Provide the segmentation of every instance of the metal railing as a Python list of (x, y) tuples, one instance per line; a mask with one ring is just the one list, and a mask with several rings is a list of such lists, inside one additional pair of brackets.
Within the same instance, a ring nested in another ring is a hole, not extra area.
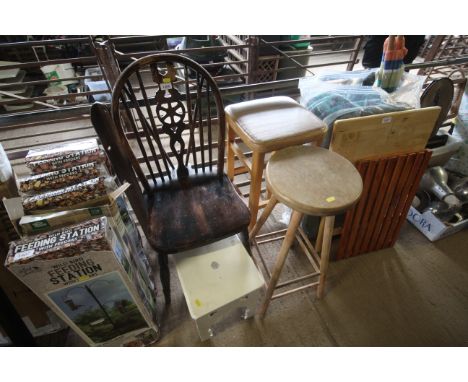
[[(51, 107), (47, 104), (27, 111), (0, 114), (0, 138), (10, 159), (20, 162), (30, 147), (53, 142), (59, 142), (96, 136), (89, 118), (91, 104), (87, 99), (86, 103), (77, 103)], [(216, 77), (221, 85), (220, 90), (226, 104), (236, 99), (286, 94), (294, 97), (299, 95), (298, 82), (301, 77), (305, 66), (309, 69), (327, 62), (327, 60), (320, 62), (308, 61), (307, 65), (295, 65), (293, 60), (286, 67), (294, 67), (300, 76), (271, 80), (265, 82), (255, 81), (253, 76), (258, 74), (259, 70), (250, 70), (248, 65), (244, 66), (244, 73), (230, 67), (236, 76), (243, 74), (242, 81), (234, 82), (222, 81), (229, 75), (223, 74)], [(138, 52), (132, 52), (132, 41), (138, 41), (138, 37), (116, 37), (109, 40), (109, 45), (114, 45), (119, 53), (115, 54), (111, 51), (97, 49), (94, 58), (96, 67), (103, 59), (107, 63), (102, 75), (85, 76), (79, 75), (70, 78), (104, 79), (111, 83), (116, 73), (131, 62), (135, 53), (144, 53), (140, 50), (143, 46), (153, 49), (155, 37), (144, 36), (142, 44), (137, 46)], [(332, 37), (319, 38), (302, 40), (319, 42), (321, 47), (301, 53), (321, 57), (332, 57), (332, 51), (338, 51), (343, 58), (337, 61), (356, 61), (358, 49), (353, 40), (342, 38), (338, 44)], [(260, 38), (250, 35), (246, 41), (239, 39), (237, 46), (233, 42), (209, 51), (228, 51), (233, 49), (257, 52), (263, 46), (278, 46), (285, 41), (262, 42)], [(468, 56), (461, 57), (444, 59), (408, 65), (409, 69), (435, 68), (451, 65), (467, 65)], [(231, 62), (228, 56), (223, 61), (236, 65), (254, 64), (252, 56), (243, 57)], [(56, 80), (32, 79), (24, 82), (41, 85), (53, 84)], [(37, 95), (24, 101), (46, 103), (48, 96)], [(218, 62), (202, 64), (209, 69), (225, 64)], [(300, 53), (286, 51), (286, 55), (294, 57)], [(190, 52), (207, 52), (202, 49), (195, 50), (185, 49)], [(76, 38), (81, 45), (85, 40)], [(299, 40), (292, 40), (285, 43), (295, 43)], [(123, 48), (118, 44), (124, 40)], [(283, 56), (284, 61), (288, 61), (288, 57)], [(154, 50), (147, 50), (145, 55)], [(30, 48), (31, 43), (24, 45)], [(289, 70), (276, 73), (285, 73)]]
[[(0, 114), (17, 115), (43, 109), (55, 110), (92, 103), (96, 97), (110, 92), (111, 82), (105, 89), (93, 90), (87, 88), (86, 82), (106, 80), (102, 73), (86, 75), (86, 69), (98, 67), (100, 61), (95, 49), (94, 39), (89, 36), (72, 37), (9, 42), (0, 42), (0, 60), (13, 62), (0, 65), (0, 74), (9, 71), (15, 75), (7, 81), (0, 80)], [(176, 51), (195, 58), (206, 57), (207, 61), (200, 64), (209, 69), (220, 86), (249, 84), (293, 77), (298, 69), (305, 73), (311, 68), (330, 65), (347, 64), (350, 71), (357, 60), (357, 55), (363, 36), (324, 36), (305, 39), (264, 42), (259, 36), (219, 36), (217, 45), (192, 46)], [(175, 52), (168, 45), (167, 38), (176, 36), (157, 36), (107, 36), (102, 39), (109, 41), (115, 49), (117, 63), (116, 67), (122, 68), (135, 59), (152, 53)], [(318, 48), (318, 53), (313, 50), (281, 53), (282, 49), (299, 43), (306, 43)], [(314, 62), (314, 56), (322, 58), (328, 54), (349, 53), (349, 59)], [(268, 66), (268, 57), (259, 56), (260, 51), (267, 45), (277, 53), (272, 57), (273, 65)], [(59, 68), (64, 65), (68, 66), (70, 75), (59, 78), (53, 74), (55, 67)], [(47, 88), (65, 83), (67, 88), (58, 94), (46, 94)], [(342, 46), (350, 41), (354, 42), (354, 49), (333, 49), (333, 46)], [(210, 62), (209, 57), (217, 54), (222, 57), (219, 61)], [(298, 60), (307, 60), (307, 66)], [(67, 56), (66, 52), (73, 52), (73, 56)]]
[[(22, 159), (32, 147), (39, 146), (53, 142), (66, 142), (72, 140), (89, 138), (97, 136), (89, 120), (91, 104), (67, 107), (57, 110), (39, 110), (29, 113), (22, 113), (18, 115), (0, 116), (0, 137), (2, 144), (7, 143), (5, 150), (10, 160), (18, 164), (22, 164)], [(249, 93), (254, 94), (262, 93), (264, 97), (266, 92), (273, 92), (280, 94), (298, 95), (298, 82), (301, 78), (295, 78), (261, 83), (239, 85), (222, 88), (221, 93), (224, 98), (231, 96)], [(59, 129), (46, 132), (42, 129), (46, 126), (64, 126)], [(412, 69), (417, 69), (419, 65), (414, 65)], [(17, 137), (10, 138), (12, 133)], [(41, 129), (36, 131), (36, 126)], [(468, 62), (467, 56), (464, 62)], [(134, 138), (129, 135), (129, 139)]]
[[(0, 59), (4, 61), (22, 61), (0, 66), (0, 72), (12, 71), (16, 73), (27, 72), (26, 78), (19, 76), (19, 80), (0, 80), (0, 117), (11, 117), (43, 110), (54, 112), (66, 110), (75, 107), (88, 106), (97, 97), (109, 94), (113, 81), (109, 81), (104, 74), (99, 73), (85, 74), (86, 69), (98, 67), (102, 58), (97, 56), (94, 40), (88, 36), (76, 36), (72, 37), (0, 43)], [(364, 38), (363, 36), (342, 35), (336, 36), (320, 36), (307, 38), (282, 40), (277, 36), (250, 36), (227, 35), (218, 37), (217, 44), (201, 46), (191, 46), (176, 51), (198, 59), (204, 56), (208, 61), (200, 63), (211, 72), (225, 94), (234, 95), (232, 87), (267, 82), (275, 86), (276, 81), (288, 80), (312, 74), (316, 68), (340, 65), (345, 66), (347, 70), (352, 70), (357, 62)], [(135, 59), (152, 53), (167, 52), (175, 52), (168, 44), (168, 38), (177, 36), (156, 36), (107, 36), (101, 38), (108, 41), (116, 50), (113, 72), (117, 72)], [(466, 68), (465, 56), (447, 57), (452, 52), (460, 52), (460, 48), (455, 49), (454, 42), (445, 36), (441, 36), (440, 40), (432, 39), (430, 55), (438, 57), (434, 47), (442, 41), (450, 41), (451, 45), (444, 44), (443, 59), (451, 64), (440, 65), (441, 60), (432, 60), (419, 67), (436, 72), (438, 67)], [(44, 77), (43, 69), (55, 65), (68, 65), (73, 75), (57, 78), (53, 76)], [(73, 82), (73, 86), (68, 85), (65, 94), (45, 94), (47, 87)], [(97, 90), (88, 89), (85, 82), (106, 80), (108, 86)], [(216, 54), (221, 58), (214, 62), (210, 62), (209, 57)], [(293, 92), (296, 81), (285, 82), (290, 85)], [(456, 41), (460, 44), (467, 41), (460, 36)], [(109, 71), (108, 65), (104, 61), (103, 70)], [(66, 56), (66, 52), (75, 52), (73, 57)], [(302, 44), (307, 48), (297, 48), (298, 44)], [(49, 115), (56, 115), (62, 117), (63, 112)], [(280, 87), (285, 92), (288, 86)]]

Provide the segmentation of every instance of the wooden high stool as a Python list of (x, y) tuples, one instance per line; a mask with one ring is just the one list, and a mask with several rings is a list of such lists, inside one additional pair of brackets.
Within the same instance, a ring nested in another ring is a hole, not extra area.
[[(262, 99), (248, 101), (230, 105), (225, 108), (228, 136), (227, 158), (228, 176), (232, 182), (235, 174), (250, 172), (251, 178), (249, 197), (249, 208), (251, 212), (251, 220), (249, 228), (253, 227), (257, 218), (265, 158), (266, 153), (292, 146), (312, 142), (320, 144), (327, 127), (321, 120), (291, 98), (283, 96), (278, 96)], [(237, 135), (252, 152), (252, 162), (247, 158), (235, 141)], [(234, 169), (235, 155), (243, 162), (244, 166)], [(260, 206), (265, 206), (266, 202)]]
[[(317, 297), (322, 298), (327, 270), (335, 216), (344, 212), (357, 202), (362, 192), (362, 178), (352, 163), (343, 157), (326, 149), (312, 146), (295, 146), (278, 151), (271, 156), (266, 168), (266, 182), (271, 195), (270, 199), (261, 216), (249, 234), (250, 240), (255, 240), (256, 235), (269, 216), (275, 205), (280, 202), (289, 207), (293, 210), (288, 228), (269, 281), (265, 299), (260, 309), (260, 317), (263, 318), (271, 300), (309, 287), (317, 287)], [(310, 277), (319, 276), (318, 281), (273, 296), (279, 278), (290, 248), (296, 236), (311, 261), (316, 272), (278, 285), (278, 287), (305, 280)], [(319, 248), (315, 249), (299, 226), (304, 214), (322, 217), (323, 237)]]

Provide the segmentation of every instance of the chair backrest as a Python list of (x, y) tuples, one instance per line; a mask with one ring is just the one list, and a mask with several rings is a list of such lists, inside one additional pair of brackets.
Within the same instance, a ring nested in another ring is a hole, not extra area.
[(224, 157), (225, 123), (224, 108), (219, 90), (215, 82), (207, 71), (194, 61), (178, 54), (156, 54), (141, 58), (133, 62), (121, 73), (114, 86), (112, 94), (112, 116), (115, 126), (126, 136), (128, 143), (141, 167), (134, 169), (144, 189), (149, 191), (151, 182), (157, 187), (176, 182), (180, 184), (190, 184), (190, 179), (199, 175), (215, 174), (219, 176), (223, 175)]
[(148, 229), (147, 222), (148, 218), (147, 209), (135, 169), (141, 170), (136, 158), (133, 153), (123, 132), (116, 128), (113, 122), (109, 108), (104, 104), (96, 102), (92, 105), (91, 112), (91, 118), (93, 125), (102, 144), (112, 164), (112, 168), (121, 183), (128, 183), (132, 186), (126, 193), (133, 210), (145, 234), (146, 234)]

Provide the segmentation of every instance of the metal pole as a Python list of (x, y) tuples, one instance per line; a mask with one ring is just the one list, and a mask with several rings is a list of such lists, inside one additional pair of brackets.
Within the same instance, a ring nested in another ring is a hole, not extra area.
[(247, 67), (247, 74), (248, 72), (247, 80), (247, 84), (251, 84), (256, 82), (256, 73), (258, 68), (259, 48), (259, 38), (255, 36), (249, 36), (247, 40), (248, 45), (248, 49), (247, 60), (248, 60)]
[(268, 42), (263, 39), (261, 39), (261, 41), (262, 43), (267, 45), (274, 49), (278, 53), (294, 63), (297, 67), (304, 69), (308, 72), (313, 75), (315, 75), (314, 73), (307, 68), (308, 67), (301, 64), (301, 63), (294, 59), (290, 56), (273, 45), (269, 44)]
[(98, 305), (112, 325), (115, 329), (115, 324), (108, 313), (107, 312), (104, 307), (100, 302), (96, 296), (92, 291), (86, 284), (84, 287), (92, 297)]
[(356, 62), (357, 62), (358, 55), (360, 51), (364, 37), (362, 36), (358, 36), (355, 42), (355, 44), (353, 50), (350, 57), (350, 61), (347, 66), (347, 71), (352, 71)]

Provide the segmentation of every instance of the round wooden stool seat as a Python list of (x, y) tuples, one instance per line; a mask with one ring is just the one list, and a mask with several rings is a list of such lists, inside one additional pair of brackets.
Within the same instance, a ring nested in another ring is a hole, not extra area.
[(344, 211), (357, 202), (361, 194), (363, 185), (361, 177), (354, 165), (342, 156), (323, 148), (312, 146), (295, 146), (278, 151), (271, 157), (266, 169), (266, 179), (268, 187), (278, 200), (292, 209), (308, 215), (323, 216), (336, 215)]

